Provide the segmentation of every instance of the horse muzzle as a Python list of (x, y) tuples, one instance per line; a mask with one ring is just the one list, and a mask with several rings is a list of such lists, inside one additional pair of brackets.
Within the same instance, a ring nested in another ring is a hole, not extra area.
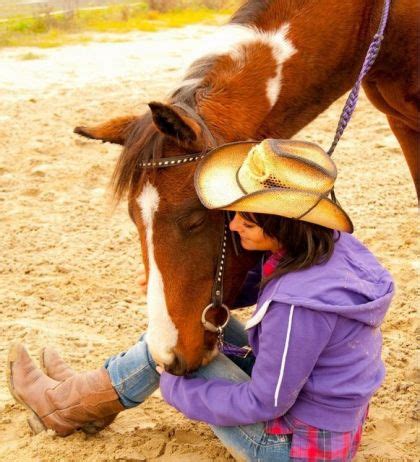
[(201, 367), (205, 366), (211, 362), (217, 355), (219, 350), (215, 344), (214, 348), (205, 352), (201, 360), (201, 362), (195, 365), (188, 364), (183, 355), (179, 354), (176, 354), (172, 363), (164, 365), (165, 371), (174, 375), (178, 376), (182, 376), (188, 373), (194, 372)]

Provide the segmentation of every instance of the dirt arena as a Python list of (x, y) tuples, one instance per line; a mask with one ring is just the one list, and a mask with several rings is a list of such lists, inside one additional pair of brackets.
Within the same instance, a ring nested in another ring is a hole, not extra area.
[[(103, 36), (91, 44), (47, 50), (0, 49), (0, 245), (0, 369), (5, 370), (8, 344), (13, 341), (23, 341), (34, 355), (46, 344), (55, 345), (75, 368), (80, 370), (99, 367), (106, 357), (130, 347), (147, 325), (145, 305), (136, 285), (136, 269), (141, 259), (136, 230), (130, 221), (124, 204), (111, 215), (107, 185), (121, 148), (82, 139), (71, 133), (75, 124), (100, 122), (113, 116), (143, 112), (148, 101), (163, 98), (182, 74), (182, 69), (192, 52), (203, 52), (200, 38), (212, 32), (212, 27), (196, 26), (150, 34), (127, 34), (113, 42), (103, 42)], [(334, 156), (340, 170), (336, 190), (339, 199), (354, 221), (356, 234), (392, 273), (397, 285), (397, 292), (383, 328), (387, 378), (373, 400), (357, 461), (415, 461), (418, 426), (418, 409), (415, 402), (419, 363), (416, 357), (416, 310), (419, 300), (420, 247), (418, 238), (419, 218), (414, 188), (398, 144), (387, 125), (385, 117), (373, 109), (363, 94), (355, 114)], [(49, 431), (32, 437), (26, 422), (26, 412), (10, 398), (3, 373), (0, 383), (0, 461), (163, 461), (220, 462), (233, 460), (205, 425), (190, 421), (164, 403), (157, 393), (137, 409), (122, 413), (108, 429), (95, 436), (78, 433), (62, 440)], [(315, 141), (328, 148), (345, 99), (341, 99), (298, 135), (303, 139)], [(27, 52), (35, 53), (34, 59), (28, 59)]]

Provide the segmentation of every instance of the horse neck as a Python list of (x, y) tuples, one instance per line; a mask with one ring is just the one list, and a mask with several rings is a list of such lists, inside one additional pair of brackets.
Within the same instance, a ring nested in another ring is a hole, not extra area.
[[(382, 0), (367, 2), (363, 0), (319, 0), (306, 2), (300, 13), (289, 19), (289, 37), (297, 51), (284, 65), (283, 69), (281, 90), (276, 104), (259, 127), (256, 138), (271, 137), (289, 138), (315, 118), (352, 87), (362, 66), (366, 52), (378, 25), (383, 3)], [(273, 30), (278, 20), (275, 13), (275, 8), (281, 8), (285, 0), (272, 3), (270, 8), (259, 18), (256, 24), (269, 30)]]
[[(232, 25), (256, 26), (258, 30), (269, 33), (262, 41), (270, 41), (272, 49), (254, 49), (249, 44), (246, 58), (238, 68), (232, 55), (222, 56), (211, 65), (204, 79), (204, 88), (195, 95), (197, 110), (204, 118), (213, 134), (222, 142), (269, 137), (288, 138), (305, 126), (337, 99), (350, 89), (356, 79), (371, 39), (376, 30), (381, 12), (382, 0), (367, 3), (363, 0), (294, 0), (277, 0), (259, 5), (255, 2), (250, 2), (232, 20)], [(273, 75), (277, 77), (277, 93), (273, 102), (268, 96), (267, 87), (273, 80)], [(276, 74), (279, 62), (275, 58), (274, 48), (280, 41), (282, 49), (277, 54), (280, 58), (280, 71)]]

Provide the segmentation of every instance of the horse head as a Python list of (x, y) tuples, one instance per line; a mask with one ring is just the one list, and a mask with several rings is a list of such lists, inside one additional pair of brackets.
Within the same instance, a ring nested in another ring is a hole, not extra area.
[[(112, 178), (117, 200), (127, 194), (129, 213), (139, 232), (143, 258), (147, 276), (147, 303), (148, 317), (147, 340), (150, 351), (154, 359), (172, 373), (181, 375), (209, 362), (217, 353), (217, 334), (205, 329), (201, 320), (204, 308), (211, 303), (211, 296), (225, 223), (223, 212), (207, 210), (200, 202), (195, 192), (193, 179), (197, 162), (181, 162), (163, 170), (145, 166), (159, 159), (164, 162), (166, 158), (185, 158), (185, 154), (205, 153), (216, 142), (200, 117), (176, 105), (156, 103), (151, 103), (149, 112), (139, 117), (126, 117), (118, 118), (94, 128), (78, 127), (75, 131), (84, 136), (125, 145)], [(236, 258), (230, 239), (227, 246), (226, 275), (224, 279), (224, 303), (231, 303), (248, 270), (256, 261), (257, 256), (244, 251)], [(222, 324), (226, 314), (219, 307), (208, 311), (207, 319), (215, 326)]]
[[(216, 43), (219, 48), (211, 54), (193, 62), (180, 86), (172, 93), (167, 103), (151, 103), (148, 111), (140, 117), (122, 117), (93, 128), (79, 127), (76, 132), (87, 137), (122, 144), (124, 148), (113, 175), (114, 192), (117, 199), (128, 196), (129, 212), (139, 231), (143, 257), (148, 277), (147, 300), (149, 322), (147, 332), (147, 341), (154, 358), (174, 374), (182, 374), (210, 361), (216, 352), (216, 334), (205, 330), (201, 320), (203, 310), (210, 302), (224, 227), (224, 212), (206, 210), (199, 201), (195, 192), (193, 180), (197, 162), (174, 163), (172, 168), (152, 169), (154, 161), (208, 151), (211, 147), (228, 142), (261, 138), (266, 135), (257, 131), (272, 109), (280, 92), (282, 64), (296, 52), (287, 37), (288, 25), (281, 26), (275, 33), (265, 33), (254, 28), (231, 25)], [(244, 251), (236, 259), (230, 241), (226, 259), (223, 303), (229, 305), (248, 271), (256, 262), (258, 255)], [(207, 320), (218, 326), (225, 315), (224, 310), (210, 310)]]

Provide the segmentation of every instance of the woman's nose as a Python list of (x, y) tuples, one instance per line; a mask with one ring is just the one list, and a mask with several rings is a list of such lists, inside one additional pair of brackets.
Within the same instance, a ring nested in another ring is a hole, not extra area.
[(229, 226), (230, 230), (238, 232), (239, 228), (239, 220), (238, 213), (236, 212), (233, 219), (230, 221)]

